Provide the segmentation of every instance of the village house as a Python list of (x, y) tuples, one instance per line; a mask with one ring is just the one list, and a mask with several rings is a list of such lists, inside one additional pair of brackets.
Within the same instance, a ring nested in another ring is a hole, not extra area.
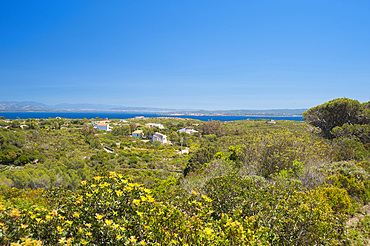
[(275, 120), (271, 120), (266, 123), (270, 124), (276, 124), (276, 121)]
[(167, 136), (163, 134), (157, 132), (153, 134), (152, 139), (153, 142), (158, 141), (161, 143), (167, 143)]
[(149, 123), (144, 126), (151, 128), (155, 128), (164, 129), (164, 126), (160, 123)]
[(183, 128), (177, 131), (180, 133), (186, 133), (191, 135), (198, 132), (199, 131), (194, 130), (194, 127), (187, 127)]
[(142, 130), (134, 130), (136, 131), (132, 132), (132, 137), (136, 137), (141, 138), (145, 135), (144, 134)]
[(110, 131), (112, 130), (110, 126), (109, 128), (109, 123), (103, 122), (92, 122), (92, 126), (93, 125), (95, 129), (99, 130)]

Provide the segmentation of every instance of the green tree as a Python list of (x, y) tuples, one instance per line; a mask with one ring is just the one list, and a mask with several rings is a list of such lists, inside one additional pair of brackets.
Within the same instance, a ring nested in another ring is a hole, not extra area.
[(332, 129), (337, 126), (341, 126), (346, 123), (350, 125), (356, 124), (361, 122), (361, 116), (363, 112), (363, 106), (359, 102), (359, 101), (346, 98), (338, 98), (312, 108), (303, 113), (303, 117), (308, 123), (312, 125), (320, 128), (328, 139), (330, 139), (334, 136), (330, 133)]
[(222, 123), (221, 121), (217, 121), (211, 120), (212, 121), (205, 122), (202, 127), (202, 133), (205, 135), (213, 134), (217, 136), (218, 137), (225, 135), (225, 128)]
[(356, 124), (354, 125), (350, 125), (347, 123), (340, 127), (338, 126), (334, 128), (331, 132), (332, 135), (337, 138), (341, 138), (358, 139), (364, 144), (370, 143), (370, 125), (368, 124), (360, 125)]
[(216, 147), (211, 145), (207, 145), (209, 146), (203, 146), (195, 151), (195, 152), (190, 154), (190, 158), (184, 170), (184, 174), (185, 176), (191, 172), (193, 172), (201, 168), (204, 164), (209, 162), (213, 160), (215, 155), (217, 151)]

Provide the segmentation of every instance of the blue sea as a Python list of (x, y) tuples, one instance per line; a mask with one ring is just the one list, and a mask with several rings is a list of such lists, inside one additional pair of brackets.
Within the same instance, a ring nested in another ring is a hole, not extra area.
[(137, 116), (152, 117), (167, 117), (188, 118), (195, 119), (203, 121), (215, 120), (224, 121), (233, 121), (251, 119), (258, 119), (281, 120), (285, 120), (304, 121), (303, 117), (287, 117), (253, 116), (206, 116), (184, 115), (175, 115), (144, 113), (135, 113), (113, 112), (0, 112), (0, 116), (4, 116), (6, 119), (23, 119), (36, 118), (38, 119), (45, 118), (43, 119), (60, 117), (64, 118), (77, 119), (92, 119), (97, 117), (101, 118), (116, 119), (126, 119), (133, 118)]

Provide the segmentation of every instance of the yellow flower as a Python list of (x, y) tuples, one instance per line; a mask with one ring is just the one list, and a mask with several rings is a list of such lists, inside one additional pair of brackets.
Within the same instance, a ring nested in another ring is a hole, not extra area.
[(109, 183), (105, 182), (101, 184), (98, 185), (102, 188), (110, 186), (109, 185)]
[(45, 219), (48, 221), (52, 219), (53, 217), (49, 215), (46, 215)]
[(84, 225), (87, 226), (89, 229), (91, 227), (91, 223), (86, 224)]
[(213, 230), (210, 228), (206, 227), (205, 229), (204, 227), (204, 232), (209, 235), (212, 234)]
[(212, 202), (212, 199), (207, 196), (203, 195), (202, 196), (202, 197), (205, 201), (210, 202)]
[(198, 193), (195, 191), (193, 189), (191, 194), (193, 195), (197, 195)]
[(100, 176), (94, 177), (94, 180), (99, 181), (100, 181), (101, 178), (102, 180), (102, 177)]
[(140, 197), (142, 202), (144, 202), (148, 199), (146, 197), (142, 196)]
[(40, 223), (40, 222), (44, 221), (40, 218), (36, 218), (36, 221)]
[(60, 234), (64, 229), (62, 227), (58, 226), (57, 227), (57, 230)]
[(134, 243), (138, 240), (134, 237), (136, 236), (131, 236), (129, 239), (130, 242)]
[(117, 196), (121, 196), (123, 193), (123, 191), (121, 190), (117, 190), (116, 192)]
[(12, 216), (19, 217), (21, 214), (19, 210), (17, 209), (13, 209), (10, 213), (9, 215)]
[(118, 240), (119, 240), (123, 237), (121, 235), (117, 235), (116, 238)]
[(140, 200), (136, 199), (135, 200), (134, 198), (133, 203), (138, 206), (140, 204)]
[(95, 218), (99, 220), (100, 220), (105, 216), (103, 215), (102, 215), (96, 214)]
[(63, 238), (59, 239), (59, 243), (63, 244), (62, 245), (66, 243), (67, 242), (65, 238), (66, 237), (61, 237)]
[(155, 200), (151, 195), (147, 195), (148, 202), (150, 202), (150, 203), (155, 201)]
[(83, 239), (81, 239), (81, 244), (85, 245), (89, 243), (90, 241)]
[(142, 241), (140, 241), (141, 246), (142, 245), (146, 245), (146, 242)]
[(86, 185), (87, 182), (85, 180), (81, 182), (82, 185)]
[(86, 193), (86, 196), (90, 198), (92, 195), (91, 193)]
[(52, 213), (55, 217), (57, 214), (57, 210), (52, 210), (51, 214)]
[(86, 235), (91, 236), (93, 234), (90, 232), (86, 232)]
[(108, 226), (112, 225), (113, 221), (111, 220), (106, 219), (105, 222)]
[(68, 220), (65, 222), (69, 225), (72, 225), (73, 222)]
[(136, 211), (136, 212), (139, 216), (143, 215), (143, 212)]
[(76, 212), (73, 214), (73, 218), (74, 217), (78, 218), (80, 215), (80, 213)]

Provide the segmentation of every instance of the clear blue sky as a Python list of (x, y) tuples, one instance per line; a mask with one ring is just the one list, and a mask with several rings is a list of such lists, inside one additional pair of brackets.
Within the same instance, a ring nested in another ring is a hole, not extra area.
[(254, 0), (226, 1), (208, 0), (196, 1), (126, 0), (108, 1), (86, 0), (54, 1), (22, 0), (16, 1), (0, 0), (0, 101), (27, 101), (31, 100), (48, 104), (69, 103), (97, 103), (130, 106), (203, 109), (253, 109), (308, 108), (335, 98), (346, 97), (364, 102), (370, 100), (370, 0), (348, 0), (277, 1)]

